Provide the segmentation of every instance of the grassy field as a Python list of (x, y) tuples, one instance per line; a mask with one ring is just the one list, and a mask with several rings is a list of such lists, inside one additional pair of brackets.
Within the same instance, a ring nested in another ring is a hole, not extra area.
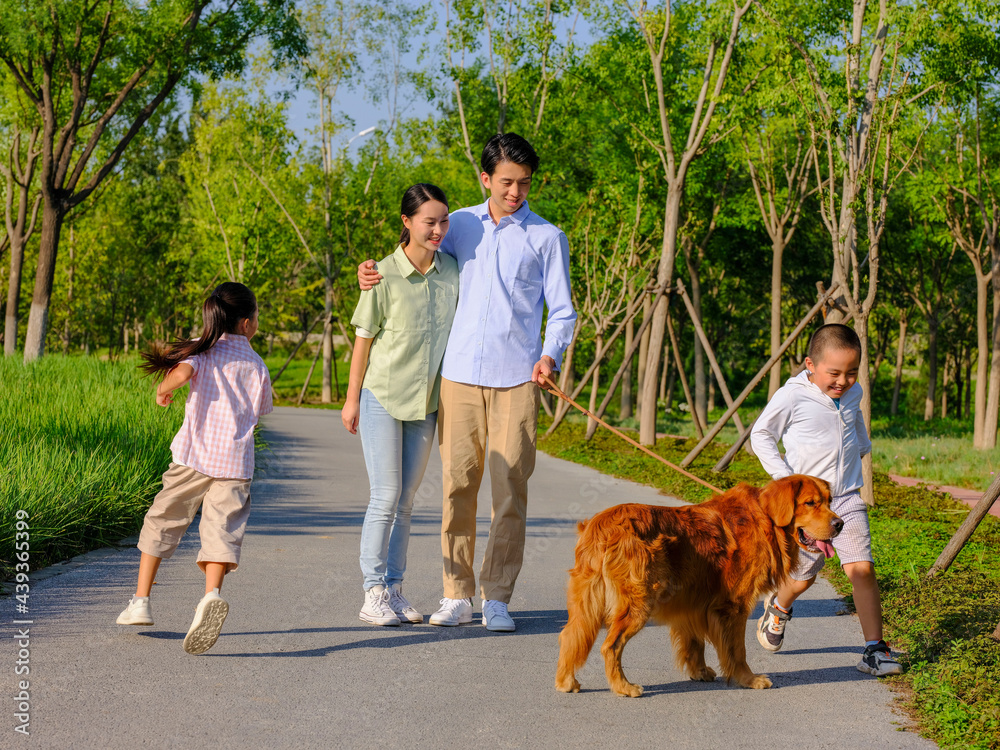
[[(274, 386), (274, 404), (284, 406), (295, 406), (312, 361), (311, 356), (302, 353), (290, 363)], [(321, 408), (341, 408), (349, 377), (350, 363), (337, 360), (342, 358), (344, 350), (340, 349), (337, 353), (341, 356), (335, 360), (337, 377), (339, 383), (340, 399), (334, 391), (334, 404), (321, 404), (322, 362), (317, 360), (302, 406)], [(273, 378), (284, 364), (287, 358), (287, 353), (279, 353), (264, 358)]]
[[(969, 509), (948, 497), (925, 489), (900, 487), (882, 473), (876, 473), (875, 489), (877, 504), (870, 513), (874, 551), (882, 594), (887, 639), (904, 654), (905, 675), (888, 680), (919, 724), (922, 732), (945, 748), (1000, 749), (1000, 644), (990, 637), (1000, 620), (1000, 569), (995, 562), (1000, 549), (1000, 520), (988, 516), (949, 571), (929, 581), (924, 575)], [(604, 430), (599, 430), (590, 442), (584, 440), (584, 425), (574, 420), (538, 444), (547, 453), (593, 467), (610, 474), (655, 486), (667, 493), (695, 502), (706, 499), (712, 493), (646, 456)], [(729, 471), (717, 475), (710, 470), (727, 446), (718, 444), (710, 446), (691, 468), (692, 473), (725, 490), (742, 480), (759, 485), (768, 479), (755, 459), (742, 452)], [(678, 464), (696, 441), (681, 439), (661, 439), (654, 451)], [(850, 586), (838, 565), (829, 564), (825, 573), (851, 606)], [(548, 426), (548, 419), (541, 420), (540, 432)]]
[(113, 544), (137, 531), (170, 459), (169, 445), (183, 418), (183, 408), (164, 409), (155, 405), (151, 380), (141, 378), (133, 360), (114, 363), (93, 358), (49, 356), (27, 366), (15, 358), (0, 358), (0, 568), (13, 561), (14, 515), (19, 508), (30, 515), (31, 570), (34, 570), (97, 547)]

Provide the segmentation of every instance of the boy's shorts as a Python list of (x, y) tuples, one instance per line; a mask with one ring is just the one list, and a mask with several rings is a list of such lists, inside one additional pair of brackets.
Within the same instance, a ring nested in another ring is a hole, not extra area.
[(250, 510), (250, 480), (213, 478), (182, 465), (171, 463), (163, 478), (163, 488), (157, 495), (145, 517), (138, 545), (141, 551), (160, 558), (171, 558), (184, 533), (201, 506), (201, 519), (199, 527), (201, 547), (196, 562), (203, 571), (207, 562), (228, 563), (226, 572), (232, 572), (238, 567), (242, 543)]
[[(858, 562), (874, 562), (871, 551), (871, 538), (866, 504), (858, 492), (852, 492), (832, 499), (831, 508), (844, 522), (844, 526), (840, 534), (832, 540), (832, 545), (839, 555), (841, 565)], [(800, 548), (798, 564), (789, 577), (795, 580), (805, 581), (814, 578), (824, 566), (826, 559), (823, 553), (812, 553)]]

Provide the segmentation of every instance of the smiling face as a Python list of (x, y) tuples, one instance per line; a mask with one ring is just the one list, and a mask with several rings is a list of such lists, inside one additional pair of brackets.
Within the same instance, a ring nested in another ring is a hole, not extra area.
[(826, 395), (833, 399), (841, 398), (843, 394), (857, 382), (860, 365), (860, 353), (853, 349), (841, 348), (829, 348), (824, 350), (817, 361), (806, 356), (805, 365), (809, 373), (809, 380), (813, 383)]
[(506, 161), (498, 163), (492, 175), (485, 172), (481, 172), (482, 183), (490, 193), (489, 204), (490, 215), (496, 221), (517, 211), (526, 199), (532, 182), (532, 172), (529, 166)]
[(449, 224), (449, 209), (447, 205), (436, 200), (428, 200), (422, 204), (412, 216), (405, 215), (401, 217), (405, 227), (409, 230), (410, 238), (407, 246), (426, 252), (432, 253), (438, 250), (448, 230)]

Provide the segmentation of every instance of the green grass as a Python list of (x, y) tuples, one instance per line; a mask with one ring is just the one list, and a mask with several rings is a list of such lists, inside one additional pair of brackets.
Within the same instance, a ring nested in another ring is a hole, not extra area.
[[(282, 406), (295, 406), (300, 392), (312, 361), (312, 355), (305, 352), (305, 346), (290, 363), (274, 386), (274, 404)], [(334, 404), (321, 404), (322, 370), (322, 361), (317, 361), (302, 406), (335, 409), (341, 408), (349, 379), (350, 363), (341, 361), (343, 354), (343, 348), (339, 352), (340, 357), (334, 359), (340, 388), (340, 398), (338, 399), (334, 390)], [(284, 364), (287, 358), (287, 353), (278, 353), (264, 358), (273, 378)]]
[(895, 417), (880, 416), (873, 418), (872, 440), (873, 444), (873, 462), (876, 470), (922, 479), (935, 484), (963, 487), (983, 491), (992, 481), (1000, 468), (1000, 447), (991, 450), (981, 451), (972, 449), (972, 426), (970, 421), (936, 418), (926, 422), (919, 418), (899, 416)]
[(0, 358), (0, 579), (14, 558), (14, 515), (19, 508), (29, 514), (32, 571), (94, 548), (110, 545), (136, 532), (170, 460), (169, 445), (183, 418), (182, 394), (178, 394), (178, 404), (166, 410), (155, 405), (153, 382), (139, 376), (134, 358), (111, 362), (85, 357), (48, 356), (26, 366), (19, 358)]
[[(883, 603), (886, 638), (897, 648), (904, 650), (905, 675), (887, 680), (918, 722), (921, 732), (946, 748), (974, 748), (978, 750), (1000, 750), (1000, 644), (990, 636), (1000, 621), (1000, 566), (995, 565), (1000, 548), (1000, 519), (987, 517), (949, 570), (929, 581), (924, 576), (969, 509), (939, 492), (896, 485), (884, 473), (877, 473), (875, 483), (876, 506), (870, 511), (873, 545)], [(539, 440), (539, 447), (547, 453), (596, 468), (607, 473), (651, 485), (666, 493), (696, 502), (709, 498), (711, 493), (600, 428), (590, 442), (584, 441), (584, 424), (572, 420), (559, 428), (554, 435)], [(694, 474), (725, 490), (739, 481), (761, 484), (768, 479), (755, 460), (742, 452), (727, 473), (715, 474), (710, 469), (728, 446), (713, 443), (690, 468)], [(659, 439), (654, 451), (677, 464), (694, 444), (693, 440)], [(850, 586), (839, 565), (827, 565), (824, 572), (851, 607)], [(542, 418), (539, 432), (547, 428), (550, 420)]]

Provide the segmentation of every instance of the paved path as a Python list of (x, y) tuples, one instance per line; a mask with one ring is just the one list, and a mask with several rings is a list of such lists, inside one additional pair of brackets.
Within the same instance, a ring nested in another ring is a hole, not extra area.
[[(974, 507), (982, 498), (984, 493), (966, 488), (950, 486), (938, 486), (924, 480), (901, 476), (893, 474), (889, 474), (890, 479), (901, 485), (908, 486), (916, 486), (925, 485), (930, 489), (949, 494), (955, 499), (970, 507)], [(1000, 502), (995, 502), (988, 513), (1000, 518)]]
[[(278, 409), (264, 423), (273, 454), (254, 485), (254, 506), (240, 570), (227, 580), (224, 591), (232, 610), (217, 646), (201, 657), (188, 656), (180, 647), (204, 581), (194, 562), (198, 535), (190, 534), (175, 557), (163, 564), (153, 594), (155, 627), (118, 627), (113, 621), (133, 590), (138, 554), (134, 547), (88, 555), (33, 583), (30, 616), (30, 738), (13, 733), (14, 651), (7, 598), (2, 648), (4, 748), (330, 748), (566, 747), (623, 748), (666, 745), (676, 748), (931, 748), (935, 745), (899, 728), (906, 721), (891, 709), (892, 694), (882, 683), (855, 670), (861, 633), (855, 616), (837, 616), (843, 606), (824, 580), (798, 603), (785, 650), (775, 656), (761, 651), (749, 626), (747, 636), (751, 668), (769, 673), (776, 686), (763, 692), (689, 681), (674, 669), (666, 628), (647, 627), (625, 650), (625, 672), (647, 689), (642, 699), (617, 698), (608, 692), (598, 653), (581, 673), (585, 692), (566, 696), (553, 690), (558, 633), (565, 619), (565, 572), (572, 562), (576, 520), (621, 501), (672, 503), (649, 488), (605, 477), (589, 469), (540, 455), (533, 479), (525, 565), (511, 606), (519, 632), (490, 635), (479, 623), (450, 629), (426, 625), (384, 629), (365, 625), (356, 618), (363, 598), (357, 560), (360, 530), (368, 486), (359, 441), (342, 430), (338, 411)], [(435, 454), (417, 499), (406, 589), (411, 599), (428, 614), (440, 598), (440, 463)], [(480, 514), (481, 533), (489, 520), (487, 509)]]

